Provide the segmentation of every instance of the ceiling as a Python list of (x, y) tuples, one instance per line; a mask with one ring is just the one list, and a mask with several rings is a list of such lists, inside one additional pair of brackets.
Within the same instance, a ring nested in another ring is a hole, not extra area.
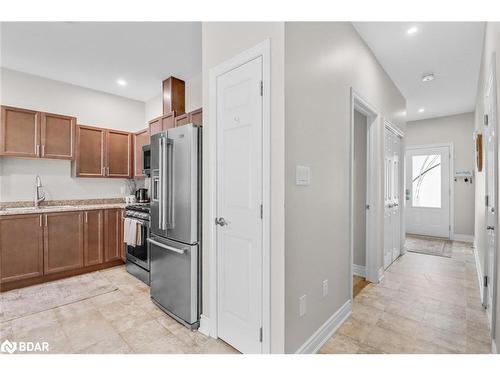
[[(197, 22), (16, 22), (14, 23), (2, 23), (1, 42), (1, 66), (7, 68), (77, 85), (142, 101), (146, 101), (160, 94), (162, 80), (172, 75), (185, 80), (201, 72), (201, 23)], [(126, 81), (126, 86), (121, 86), (116, 83), (120, 79)]]
[[(464, 22), (354, 22), (354, 26), (398, 88), (407, 100), (407, 120), (409, 121), (474, 111), (484, 33), (484, 23)], [(422, 82), (422, 75), (433, 72), (435, 80), (428, 82)], [(418, 31), (412, 34), (406, 32), (412, 27), (417, 27)], [(422, 113), (418, 110), (422, 108), (426, 109)]]

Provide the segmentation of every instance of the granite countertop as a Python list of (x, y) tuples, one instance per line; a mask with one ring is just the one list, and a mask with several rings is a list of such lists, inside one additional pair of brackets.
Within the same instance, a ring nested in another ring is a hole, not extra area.
[(33, 207), (33, 202), (6, 202), (0, 203), (0, 216), (15, 215), (27, 214), (50, 213), (54, 212), (77, 211), (119, 208), (125, 208), (126, 205), (123, 199), (97, 199), (93, 200), (77, 200), (55, 201), (49, 201), (45, 202), (37, 208)]

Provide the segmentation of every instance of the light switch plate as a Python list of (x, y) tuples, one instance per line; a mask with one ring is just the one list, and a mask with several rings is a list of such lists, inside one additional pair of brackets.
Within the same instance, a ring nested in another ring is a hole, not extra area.
[(311, 171), (310, 167), (306, 166), (297, 165), (296, 168), (296, 185), (303, 186), (305, 186), (310, 185), (311, 177)]
[(299, 298), (299, 317), (301, 317), (305, 315), (306, 313), (306, 309), (307, 297), (308, 296), (304, 295)]
[(323, 297), (326, 297), (328, 294), (328, 279), (324, 279), (326, 280), (323, 280)]

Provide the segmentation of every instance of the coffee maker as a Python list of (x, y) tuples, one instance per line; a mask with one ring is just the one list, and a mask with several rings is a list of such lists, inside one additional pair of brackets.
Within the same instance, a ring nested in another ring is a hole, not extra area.
[(149, 202), (149, 198), (147, 192), (149, 191), (145, 188), (140, 188), (136, 190), (135, 194), (136, 202), (139, 203), (147, 203)]

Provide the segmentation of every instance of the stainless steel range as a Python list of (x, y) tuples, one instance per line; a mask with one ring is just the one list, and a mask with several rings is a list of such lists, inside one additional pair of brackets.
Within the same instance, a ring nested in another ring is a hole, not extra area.
[(135, 204), (126, 206), (125, 211), (125, 217), (134, 220), (137, 224), (137, 230), (140, 231), (139, 236), (142, 240), (134, 246), (125, 242), (126, 266), (127, 271), (145, 283), (150, 285), (150, 265), (151, 261), (150, 256), (150, 246), (148, 240), (150, 236), (150, 208), (149, 203), (145, 204)]

